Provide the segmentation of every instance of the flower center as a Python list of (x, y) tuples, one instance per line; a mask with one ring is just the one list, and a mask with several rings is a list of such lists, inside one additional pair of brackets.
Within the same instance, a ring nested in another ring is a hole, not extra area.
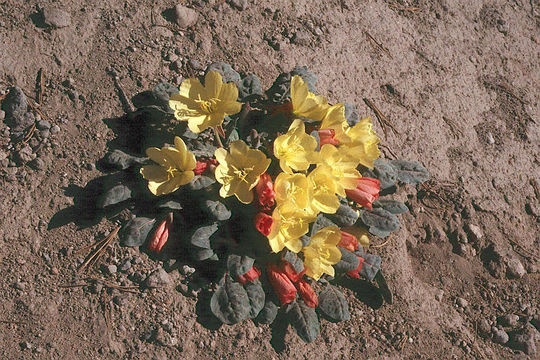
[(202, 112), (206, 114), (210, 114), (216, 111), (218, 103), (219, 103), (221, 99), (213, 98), (209, 100), (202, 100), (199, 94), (199, 99), (195, 100), (198, 104)]
[(231, 167), (233, 170), (234, 175), (242, 181), (248, 183), (248, 182), (246, 179), (246, 178), (251, 171), (253, 171), (253, 167), (249, 167), (240, 169), (232, 165), (231, 166)]

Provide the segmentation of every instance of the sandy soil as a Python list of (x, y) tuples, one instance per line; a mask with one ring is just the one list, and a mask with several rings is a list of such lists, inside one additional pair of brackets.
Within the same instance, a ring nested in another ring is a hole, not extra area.
[[(126, 1), (112, 2), (97, 0), (92, 2), (7, 0), (0, 3), (0, 95), (16, 84), (34, 98), (39, 69), (43, 69), (44, 89), (40, 113), (53, 125), (46, 137), (39, 130), (30, 141), (29, 164), (20, 153), (23, 144), (11, 141), (8, 125), (0, 124), (0, 288), (0, 357), (8, 359), (210, 359), (481, 358), (485, 359), (538, 358), (539, 346), (540, 164), (540, 2), (536, 0), (491, 1), (441, 0), (220, 1), (181, 1), (199, 14), (195, 25), (182, 29), (169, 14), (177, 2)], [(116, 225), (105, 218), (92, 226), (70, 223), (49, 229), (52, 216), (72, 205), (74, 192), (102, 174), (94, 167), (115, 135), (104, 121), (124, 114), (113, 75), (129, 97), (164, 80), (177, 84), (217, 59), (229, 62), (240, 72), (258, 74), (266, 88), (279, 73), (303, 64), (319, 75), (318, 92), (332, 100), (356, 104), (360, 114), (375, 116), (362, 99), (370, 98), (397, 128), (385, 134), (377, 123), (386, 156), (422, 161), (434, 178), (425, 186), (403, 188), (397, 196), (411, 205), (415, 211), (402, 217), (403, 228), (385, 245), (371, 249), (382, 256), (387, 279), (395, 294), (395, 303), (375, 309), (348, 291), (353, 320), (338, 324), (323, 321), (320, 339), (306, 346), (289, 328), (283, 343), (265, 326), (256, 327), (252, 322), (212, 329), (196, 312), (197, 302), (203, 295), (195, 285), (204, 281), (181, 263), (164, 262), (113, 242), (96, 271), (82, 277), (75, 272), (85, 255), (76, 251), (100, 239)], [(154, 270), (163, 267), (170, 273), (162, 288), (126, 293), (119, 286), (137, 286)], [(66, 11), (55, 29), (44, 23), (41, 8), (57, 8)], [(105, 284), (86, 277), (105, 279)]]

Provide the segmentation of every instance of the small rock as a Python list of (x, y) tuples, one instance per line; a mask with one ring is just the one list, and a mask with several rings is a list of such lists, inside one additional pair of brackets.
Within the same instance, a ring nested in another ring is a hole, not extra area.
[(188, 276), (194, 273), (195, 273), (196, 270), (188, 265), (184, 265), (182, 268), (182, 271), (181, 271), (183, 275)]
[(44, 170), (46, 167), (46, 163), (40, 158), (38, 157), (33, 160), (29, 162), (29, 166), (36, 170)]
[(493, 144), (495, 143), (495, 140), (491, 132), (487, 132), (487, 137), (488, 143), (492, 145)]
[(514, 314), (507, 314), (499, 319), (499, 324), (503, 326), (511, 327), (515, 327), (518, 323), (519, 319), (519, 316)]
[(86, 163), (85, 166), (86, 169), (90, 171), (92, 171), (96, 169), (96, 165), (93, 163)]
[(471, 242), (476, 242), (480, 240), (483, 236), (482, 230), (479, 226), (472, 224), (468, 224), (466, 227), (466, 231), (468, 235)]
[(495, 343), (504, 344), (508, 342), (509, 338), (509, 336), (504, 330), (495, 328), (493, 330), (493, 340)]
[(18, 290), (22, 290), (21, 291), (25, 290), (26, 286), (26, 283), (25, 283), (21, 281), (16, 281), (13, 285), (14, 288)]
[(49, 129), (45, 129), (40, 131), (40, 135), (43, 139), (47, 139), (50, 135), (50, 131)]
[(194, 69), (195, 70), (203, 70), (203, 67), (199, 61), (195, 59), (190, 59), (189, 62), (190, 67)]
[(42, 130), (49, 129), (51, 128), (51, 124), (47, 121), (45, 120), (41, 120), (37, 122), (36, 126), (38, 130)]
[(442, 300), (444, 295), (444, 291), (443, 290), (439, 290), (437, 294), (436, 293), (435, 298), (437, 301), (441, 301)]
[(511, 343), (509, 345), (512, 349), (524, 351), (523, 352), (528, 355), (533, 356), (537, 353), (536, 352), (535, 335), (538, 336), (538, 330), (531, 325), (527, 324), (525, 327), (519, 330), (514, 334), (513, 334)]
[(53, 125), (50, 130), (51, 135), (52, 134), (55, 134), (59, 132), (60, 131), (60, 127), (57, 125)]
[(7, 159), (9, 155), (8, 153), (0, 149), (0, 161)]
[(24, 350), (28, 350), (32, 348), (32, 344), (28, 342), (21, 342), (20, 345), (21, 349)]
[(244, 10), (246, 7), (247, 9), (248, 2), (247, 0), (231, 0), (230, 5), (239, 10)]
[(69, 26), (71, 23), (71, 18), (70, 14), (65, 11), (59, 9), (53, 8), (43, 8), (42, 12), (43, 22), (48, 26), (54, 28), (61, 28)]
[(526, 273), (526, 270), (520, 260), (514, 257), (507, 260), (507, 277), (512, 278), (519, 278), (523, 277)]
[(120, 267), (120, 271), (124, 272), (128, 271), (131, 267), (132, 265), (130, 261), (129, 260), (125, 260)]
[(6, 114), (4, 110), (0, 110), (0, 121), (3, 121), (5, 118)]
[(457, 305), (462, 308), (466, 308), (468, 305), (468, 301), (463, 298), (459, 297), (458, 297), (456, 301)]
[(36, 154), (33, 153), (32, 148), (28, 145), (22, 148), (22, 149), (15, 153), (15, 162), (20, 165), (31, 161), (36, 158)]
[(491, 331), (491, 327), (489, 323), (486, 319), (482, 319), (478, 321), (477, 322), (477, 328), (481, 336), (482, 335), (484, 337), (489, 337)]
[(22, 90), (19, 87), (15, 86), (10, 88), (8, 93), (2, 102), (2, 110), (5, 111), (6, 124), (13, 129), (14, 121), (18, 121), (18, 119), (23, 117), (27, 110), (28, 105), (26, 96)]
[(178, 72), (180, 72), (182, 69), (182, 65), (183, 67), (182, 61), (178, 59), (178, 60), (173, 61), (170, 65), (170, 68), (175, 71)]
[(145, 282), (145, 286), (149, 288), (153, 288), (162, 287), (168, 285), (170, 282), (170, 277), (168, 273), (162, 268), (159, 268), (153, 272), (146, 278)]
[(184, 6), (179, 4), (174, 7), (175, 17), (175, 21), (180, 27), (185, 28), (189, 27), (193, 25), (197, 22), (198, 17), (198, 13), (194, 10), (190, 8)]
[(117, 271), (117, 266), (113, 264), (107, 266), (107, 272), (110, 274), (115, 274)]

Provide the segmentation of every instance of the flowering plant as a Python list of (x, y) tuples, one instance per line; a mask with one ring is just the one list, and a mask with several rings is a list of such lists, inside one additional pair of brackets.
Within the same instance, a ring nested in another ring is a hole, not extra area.
[(170, 115), (162, 123), (175, 125), (161, 134), (174, 141), (174, 146), (146, 148), (147, 160), (117, 152), (108, 156), (110, 163), (126, 167), (141, 163), (140, 173), (147, 182), (148, 192), (143, 193), (146, 216), (138, 216), (126, 223), (121, 234), (125, 246), (144, 246), (156, 254), (168, 249), (179, 256), (188, 253), (196, 263), (209, 268), (219, 281), (209, 305), (213, 315), (224, 323), (231, 324), (250, 318), (260, 323), (272, 323), (280, 310), (284, 313), (303, 341), (312, 342), (319, 335), (319, 315), (332, 321), (342, 321), (350, 318), (347, 300), (336, 284), (346, 278), (353, 280), (362, 277), (379, 285), (373, 289), (387, 302), (391, 302), (391, 294), (380, 269), (381, 257), (366, 252), (372, 236), (385, 237), (399, 228), (398, 214), (409, 211), (406, 205), (398, 201), (379, 197), (394, 192), (398, 183), (418, 184), (428, 179), (428, 173), (419, 163), (400, 160), (380, 160), (379, 141), (369, 118), (360, 119), (354, 107), (345, 103), (331, 104), (314, 90), (315, 76), (305, 68), (297, 68), (290, 73), (280, 75), (269, 90), (263, 93), (259, 80), (253, 75), (241, 76), (225, 63), (215, 63), (208, 68), (203, 82), (194, 78), (184, 80), (179, 89), (166, 84), (156, 87), (154, 98), (166, 99), (166, 104), (146, 105), (146, 110), (153, 106)]

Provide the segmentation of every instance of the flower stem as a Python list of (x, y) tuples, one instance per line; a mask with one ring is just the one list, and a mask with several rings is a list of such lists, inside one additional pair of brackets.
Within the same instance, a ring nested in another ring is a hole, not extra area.
[(216, 128), (214, 126), (213, 130), (214, 132), (214, 136), (220, 148), (223, 148), (224, 147), (218, 132)]

